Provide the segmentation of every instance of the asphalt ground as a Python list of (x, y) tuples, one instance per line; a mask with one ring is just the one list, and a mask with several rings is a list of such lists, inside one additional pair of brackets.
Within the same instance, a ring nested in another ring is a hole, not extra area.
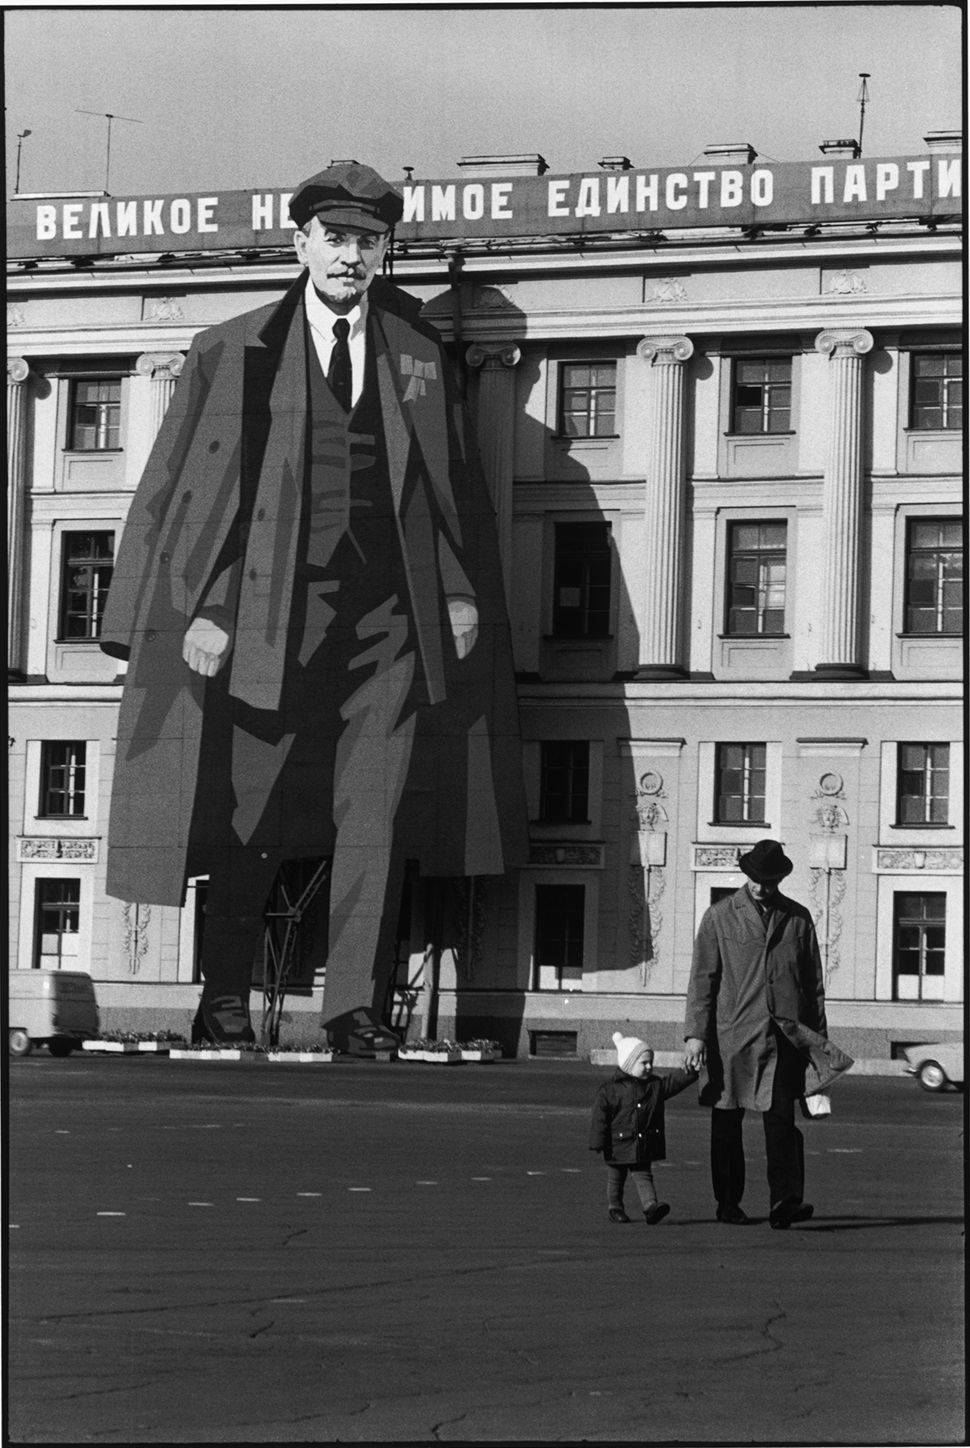
[(589, 1110), (604, 1068), (543, 1060), (453, 1067), (342, 1062), (329, 1066), (178, 1063), (146, 1057), (49, 1059), (45, 1053), (10, 1063), (8, 1086), (9, 1216), (7, 1429), (11, 1443), (590, 1441), (938, 1444), (964, 1442), (964, 1095), (927, 1095), (906, 1078), (846, 1078), (833, 1092), (833, 1118), (803, 1123), (813, 1220), (784, 1232), (769, 1230), (760, 1119), (747, 1116), (749, 1228), (715, 1224), (707, 1164), (709, 1121), (692, 1088), (667, 1105), (668, 1161), (654, 1171), (671, 1216), (649, 1228), (630, 1201), (631, 1225), (607, 1223), (603, 1164), (587, 1150)]

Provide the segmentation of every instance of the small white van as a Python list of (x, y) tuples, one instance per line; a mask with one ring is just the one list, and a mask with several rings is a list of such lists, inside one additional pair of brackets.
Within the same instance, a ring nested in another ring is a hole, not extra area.
[(79, 972), (32, 969), (27, 971), (12, 971), (8, 977), (8, 1048), (11, 1055), (24, 1056), (36, 1045), (46, 1044), (52, 1056), (66, 1056), (84, 1040), (97, 1035), (100, 1027), (99, 1013), (93, 984), (89, 975)]

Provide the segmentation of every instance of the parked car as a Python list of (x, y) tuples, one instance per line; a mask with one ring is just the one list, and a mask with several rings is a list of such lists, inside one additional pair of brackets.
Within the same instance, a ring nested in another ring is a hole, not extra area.
[(46, 1044), (52, 1056), (66, 1056), (86, 1038), (97, 1036), (99, 1029), (99, 1013), (93, 985), (90, 976), (82, 972), (32, 969), (11, 972), (8, 978), (8, 1050), (11, 1055), (24, 1056), (36, 1045)]
[(919, 1085), (925, 1090), (938, 1093), (950, 1086), (957, 1088), (963, 1086), (965, 1075), (965, 1057), (963, 1040), (958, 1041), (929, 1043), (910, 1047), (905, 1050), (907, 1065), (903, 1067), (904, 1072), (915, 1077)]

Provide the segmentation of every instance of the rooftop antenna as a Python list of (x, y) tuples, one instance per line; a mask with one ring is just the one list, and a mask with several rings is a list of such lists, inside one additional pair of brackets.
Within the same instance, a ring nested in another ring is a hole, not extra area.
[(18, 143), (17, 147), (16, 174), (14, 196), (19, 193), (21, 165), (21, 152), (23, 140), (32, 134), (31, 129), (26, 129), (22, 132), (17, 134), (17, 139)]
[(101, 116), (108, 120), (107, 131), (106, 164), (105, 182), (104, 189), (106, 194), (110, 194), (109, 186), (111, 135), (111, 127), (113, 119), (119, 119), (133, 123), (144, 124), (144, 122), (136, 118), (132, 118), (116, 115), (112, 113), (102, 113), (94, 112), (80, 108), (75, 108), (77, 113)]
[(857, 98), (860, 104), (860, 121), (858, 147), (860, 158), (862, 154), (862, 146), (865, 111), (866, 105), (869, 95), (867, 85), (867, 81), (871, 73), (861, 72), (859, 76), (862, 82), (859, 94)]

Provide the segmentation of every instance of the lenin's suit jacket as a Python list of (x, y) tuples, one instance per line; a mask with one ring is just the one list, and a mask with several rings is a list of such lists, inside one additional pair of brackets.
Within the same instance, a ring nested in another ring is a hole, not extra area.
[[(220, 685), (238, 703), (270, 715), (280, 700), (303, 502), (307, 416), (304, 271), (281, 301), (204, 331), (193, 343), (127, 518), (103, 622), (101, 647), (129, 663), (121, 707), (109, 832), (107, 892), (130, 901), (181, 905), (187, 876), (209, 870), (205, 846), (230, 820), (216, 819), (198, 766), (207, 684), (182, 661), (183, 634), (199, 613), (233, 622), (234, 640)], [(424, 695), (418, 711), (417, 740), (425, 762), (420, 847), (407, 849), (429, 875), (498, 874), (527, 858), (527, 830), (510, 640), (493, 509), (448, 359), (435, 329), (419, 318), (419, 304), (388, 282), (376, 279), (367, 293), (395, 517), (407, 578)], [(479, 638), (466, 660), (458, 661), (446, 609), (447, 596), (474, 598), (479, 614)]]

